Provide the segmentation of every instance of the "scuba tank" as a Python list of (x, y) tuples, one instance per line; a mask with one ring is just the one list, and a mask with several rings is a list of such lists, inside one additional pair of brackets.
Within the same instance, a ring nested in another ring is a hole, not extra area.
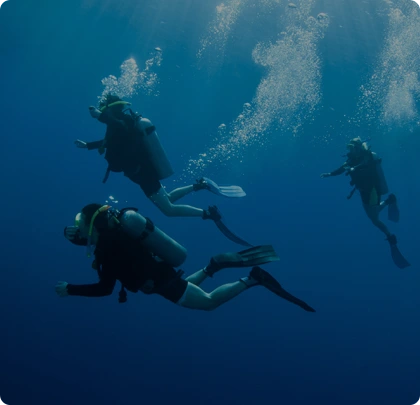
[[(149, 218), (146, 218), (137, 212), (134, 213), (124, 210), (118, 218), (122, 230), (128, 235), (136, 239), (153, 254), (172, 266), (177, 267), (181, 265), (186, 259), (187, 255), (187, 250), (177, 242), (155, 226)], [(135, 209), (131, 209), (129, 210), (138, 211)]]
[(174, 172), (169, 161), (165, 151), (162, 146), (156, 131), (155, 127), (151, 122), (151, 121), (136, 114), (132, 113), (132, 116), (135, 120), (135, 128), (139, 135), (136, 140), (137, 144), (145, 153), (148, 157), (150, 165), (156, 174), (158, 179), (161, 180), (171, 176)]

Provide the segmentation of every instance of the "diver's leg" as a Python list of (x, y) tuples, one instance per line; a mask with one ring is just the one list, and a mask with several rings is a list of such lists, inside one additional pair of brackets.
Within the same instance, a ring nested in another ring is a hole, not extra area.
[(168, 193), (169, 199), (172, 203), (182, 198), (195, 190), (193, 185), (188, 185), (190, 186), (181, 187), (174, 190)]
[(214, 310), (221, 305), (234, 298), (249, 287), (241, 281), (238, 281), (233, 283), (220, 286), (210, 293), (207, 293), (197, 286), (191, 283), (189, 283), (183, 297), (179, 300), (178, 304), (187, 308), (208, 311)]
[(377, 205), (371, 206), (367, 204), (363, 204), (364, 209), (367, 215), (372, 222), (374, 226), (375, 226), (383, 232), (387, 237), (391, 236), (391, 233), (387, 227), (379, 218), (379, 214), (380, 212), (383, 208), (381, 205)]
[(171, 202), (174, 202), (182, 198), (188, 194), (195, 191), (195, 192), (200, 190), (209, 189), (207, 182), (202, 178), (198, 180), (197, 180), (195, 184), (175, 189), (169, 193), (169, 197)]
[(386, 201), (381, 201), (381, 202), (378, 208), (378, 212), (380, 213), (388, 204), (387, 205)]
[(378, 209), (378, 213), (382, 212), (383, 209), (389, 205), (389, 203), (387, 199), (386, 200), (382, 200), (379, 205)]
[(203, 209), (201, 209), (186, 205), (173, 205), (171, 201), (167, 192), (161, 187), (159, 191), (153, 194), (149, 197), (152, 202), (159, 208), (161, 212), (170, 217), (203, 217)]
[(198, 271), (187, 277), (185, 280), (194, 285), (199, 286), (208, 276), (208, 275), (204, 270), (206, 269), (202, 269)]

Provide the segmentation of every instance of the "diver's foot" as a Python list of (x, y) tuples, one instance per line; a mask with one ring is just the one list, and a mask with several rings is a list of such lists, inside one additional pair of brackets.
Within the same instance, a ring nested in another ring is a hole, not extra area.
[(269, 273), (258, 266), (252, 267), (252, 269), (248, 277), (242, 278), (241, 281), (248, 287), (259, 285), (263, 286), (277, 289), (281, 289), (281, 285)]
[(210, 207), (206, 210), (203, 210), (203, 214), (202, 219), (205, 220), (210, 219), (214, 221), (218, 221), (222, 218), (220, 213), (217, 207), (215, 206), (208, 206)]
[(208, 185), (204, 178), (201, 178), (195, 181), (197, 182), (194, 184), (193, 185), (193, 191), (197, 191), (201, 190), (208, 189)]
[(385, 201), (386, 204), (388, 205), (395, 204), (397, 202), (397, 198), (396, 198), (395, 194), (391, 193)]
[(315, 310), (303, 301), (284, 290), (278, 281), (267, 272), (261, 268), (255, 265), (252, 269), (248, 277), (241, 279), (241, 280), (248, 288), (256, 285), (260, 285), (264, 287), (279, 297), (299, 306), (306, 311), (311, 312), (315, 312)]
[(260, 266), (256, 266), (254, 267), (253, 267), (250, 273), (249, 277), (253, 279), (263, 286), (275, 288), (281, 288), (281, 286), (279, 282), (266, 271), (259, 267)]
[(397, 240), (396, 235), (392, 234), (390, 235), (385, 239), (389, 242), (390, 245), (397, 245)]

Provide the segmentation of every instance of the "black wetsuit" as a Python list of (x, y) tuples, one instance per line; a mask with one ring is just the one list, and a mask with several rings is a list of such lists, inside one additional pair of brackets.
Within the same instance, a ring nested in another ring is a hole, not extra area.
[(105, 159), (109, 162), (108, 170), (114, 172), (123, 172), (125, 176), (141, 187), (148, 198), (160, 190), (161, 184), (159, 179), (152, 167), (148, 156), (143, 149), (141, 149), (136, 141), (138, 134), (134, 127), (134, 119), (130, 115), (122, 113), (116, 117), (111, 114), (109, 110), (105, 110), (98, 119), (101, 122), (106, 124), (107, 128), (104, 140), (87, 143), (87, 149), (90, 150), (103, 148), (106, 149)]
[[(137, 241), (125, 234), (120, 230), (106, 230), (100, 234), (95, 251), (95, 259), (100, 282), (93, 284), (81, 285), (67, 284), (68, 295), (92, 297), (99, 297), (111, 295), (118, 279), (126, 289), (132, 292), (142, 291), (147, 294), (158, 294), (175, 303), (182, 297), (188, 285), (187, 281), (181, 278), (182, 271), (178, 271), (168, 264), (157, 260)], [(72, 242), (77, 245), (86, 245), (87, 240), (77, 236)]]
[(339, 168), (330, 173), (331, 176), (340, 175), (350, 168), (355, 168), (349, 174), (351, 178), (351, 185), (356, 187), (359, 191), (361, 196), (362, 202), (367, 205), (379, 205), (381, 201), (379, 191), (381, 188), (378, 182), (378, 178), (376, 170), (376, 162), (371, 152), (367, 151), (365, 155), (358, 158), (350, 158)]

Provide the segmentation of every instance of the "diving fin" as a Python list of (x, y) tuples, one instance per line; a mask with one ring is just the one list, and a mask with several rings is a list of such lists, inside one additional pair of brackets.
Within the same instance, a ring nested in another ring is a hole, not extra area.
[(196, 189), (205, 189), (217, 195), (229, 198), (238, 198), (246, 196), (246, 194), (242, 188), (238, 186), (233, 185), (229, 186), (220, 186), (210, 179), (205, 177), (204, 177), (199, 180), (197, 186), (196, 184)]
[(257, 284), (251, 284), (248, 286), (260, 285), (266, 288), (278, 296), (300, 307), (306, 311), (311, 312), (317, 312), (313, 308), (303, 301), (286, 291), (274, 277), (260, 267), (257, 266), (252, 269), (248, 278), (246, 279), (241, 279), (247, 286), (248, 284), (247, 282), (256, 280)]
[(210, 262), (204, 270), (207, 275), (211, 276), (218, 271), (225, 268), (233, 268), (250, 267), (267, 263), (280, 260), (271, 245), (260, 245), (262, 246), (257, 246), (238, 252), (232, 252), (215, 255), (211, 258)]
[(399, 250), (397, 246), (397, 240), (395, 235), (390, 235), (387, 239), (390, 245), (391, 253), (392, 258), (395, 264), (398, 268), (402, 269), (406, 268), (410, 266), (410, 264), (404, 257)]
[(233, 232), (229, 230), (225, 224), (221, 220), (222, 217), (220, 212), (216, 206), (211, 206), (203, 212), (203, 220), (209, 219), (213, 220), (216, 225), (223, 234), (229, 239), (234, 242), (243, 246), (249, 247), (253, 246), (233, 233)]
[(393, 222), (398, 222), (400, 217), (400, 214), (399, 209), (397, 204), (397, 200), (395, 194), (390, 194), (386, 201), (386, 202), (388, 206), (388, 220), (389, 220)]
[(249, 247), (253, 246), (252, 245), (236, 235), (226, 227), (226, 225), (220, 220), (216, 220), (218, 221), (214, 221), (216, 225), (219, 229), (227, 238), (236, 243), (243, 246)]
[(243, 189), (239, 186), (232, 185), (230, 186), (219, 186), (219, 188), (218, 193), (214, 193), (229, 198), (240, 198), (246, 196), (246, 194)]

